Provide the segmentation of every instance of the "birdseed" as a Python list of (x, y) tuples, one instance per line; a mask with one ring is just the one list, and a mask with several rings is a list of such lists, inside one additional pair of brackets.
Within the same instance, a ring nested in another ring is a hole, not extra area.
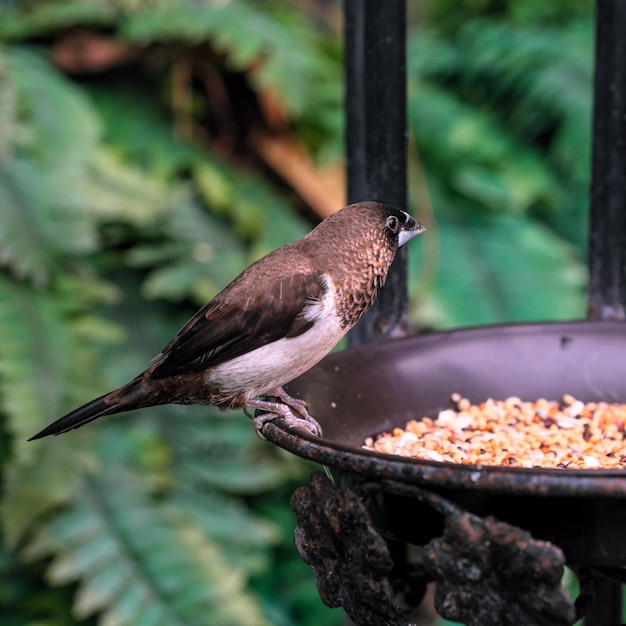
[(489, 399), (479, 404), (474, 404), (459, 394), (452, 394), (451, 398), (454, 408), (440, 411), (436, 419), (429, 417), (409, 421), (404, 429), (396, 427), (392, 432), (366, 438), (364, 448), (382, 453), (442, 462), (531, 468), (540, 467), (579, 469), (626, 469), (625, 427), (626, 423), (626, 404), (611, 404), (604, 402), (583, 402), (568, 394), (564, 395), (561, 402), (542, 399), (532, 402), (513, 397), (502, 400)]

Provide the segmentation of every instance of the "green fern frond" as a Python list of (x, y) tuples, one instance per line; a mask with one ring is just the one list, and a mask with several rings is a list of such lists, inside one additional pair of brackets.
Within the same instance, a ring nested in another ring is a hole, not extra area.
[(321, 101), (314, 92), (332, 83), (336, 88), (326, 92), (326, 98), (334, 95), (334, 104), (338, 106), (341, 96), (341, 68), (339, 56), (327, 54), (327, 38), (321, 36), (319, 25), (315, 25), (304, 13), (290, 6), (269, 2), (261, 4), (240, 0), (224, 3), (206, 3), (202, 6), (187, 0), (180, 0), (154, 9), (134, 12), (121, 26), (121, 35), (130, 40), (144, 43), (156, 41), (183, 40), (189, 43), (198, 43), (209, 40), (217, 51), (225, 55), (227, 65), (233, 70), (248, 72), (253, 83), (258, 87), (268, 86), (275, 90), (290, 113), (297, 117), (313, 110), (314, 103)]
[(588, 176), (588, 158), (590, 133), (593, 32), (591, 20), (570, 20), (557, 29), (544, 25), (531, 24), (521, 25), (491, 18), (471, 19), (446, 39), (429, 34), (418, 34), (410, 40), (409, 66), (412, 75), (421, 76), (457, 94), (458, 98), (476, 107), (494, 111), (503, 117), (507, 125), (506, 133), (526, 143), (538, 142), (544, 144), (554, 159), (554, 164), (565, 174), (586, 180)]
[(546, 168), (539, 154), (531, 148), (517, 141), (506, 133), (501, 121), (494, 115), (473, 107), (457, 98), (452, 94), (423, 80), (416, 84), (409, 105), (409, 117), (419, 150), (429, 168), (437, 168), (437, 172), (454, 191), (484, 207), (505, 212), (525, 212), (536, 205), (553, 204), (560, 195), (560, 188), (557, 181)]
[[(92, 89), (91, 93), (103, 118), (110, 147), (104, 155), (115, 170), (111, 169), (111, 183), (104, 175), (99, 187), (111, 197), (107, 204), (111, 210), (110, 219), (118, 219), (113, 212), (120, 211), (119, 220), (126, 220), (125, 198), (122, 193), (114, 197), (126, 175), (144, 181), (143, 185), (136, 185), (155, 212), (170, 197), (170, 207), (158, 220), (150, 223), (150, 240), (136, 242), (125, 256), (131, 266), (150, 270), (141, 291), (146, 298), (179, 301), (189, 297), (202, 305), (225, 286), (253, 260), (303, 235), (309, 227), (290, 207), (285, 198), (261, 177), (238, 167), (207, 148), (203, 153), (191, 144), (175, 137), (169, 127), (170, 122), (155, 101), (145, 102), (144, 95), (134, 91)], [(177, 185), (172, 181), (181, 171), (192, 174), (188, 186)], [(109, 213), (99, 208), (97, 202), (95, 210), (104, 217)], [(98, 198), (98, 193), (91, 193), (90, 198)], [(130, 163), (142, 163), (140, 169)], [(242, 237), (250, 246), (243, 246)]]
[[(280, 459), (275, 450), (262, 443), (255, 434), (249, 419), (240, 412), (221, 413), (211, 407), (185, 407), (185, 410), (173, 408), (177, 416), (174, 422), (171, 418), (161, 420), (161, 426), (174, 452), (173, 471), (176, 483), (189, 485), (200, 491), (215, 490), (232, 494), (256, 494), (276, 488), (293, 472), (295, 463), (293, 459)], [(211, 459), (211, 463), (204, 463), (201, 459)]]
[[(436, 283), (427, 307), (412, 311), (422, 320), (448, 327), (482, 324), (583, 318), (585, 314), (585, 299), (586, 269), (575, 248), (544, 225), (524, 215), (487, 213), (465, 206), (454, 206), (451, 200), (441, 196), (440, 212), (446, 216), (439, 219), (436, 234), (439, 238), (439, 247), (446, 252), (440, 256)], [(418, 270), (414, 264), (412, 273)]]
[(0, 125), (6, 133), (0, 153), (0, 202), (3, 212), (0, 228), (1, 263), (10, 266), (17, 274), (26, 276), (40, 283), (48, 279), (63, 253), (77, 254), (92, 250), (95, 244), (95, 223), (84, 207), (82, 192), (87, 163), (97, 146), (99, 129), (97, 121), (85, 97), (39, 56), (23, 48), (0, 49), (0, 77), (2, 89), (15, 92), (16, 106), (0, 106)]
[[(420, 155), (432, 187), (447, 187), (447, 196), (453, 189), (462, 202), (474, 202), (483, 207), (503, 206), (507, 209), (526, 210), (584, 252), (585, 240), (590, 154), (592, 27), (591, 12), (572, 10), (557, 28), (550, 21), (508, 20), (492, 15), (450, 21), (443, 13), (438, 18), (444, 26), (417, 33), (409, 39), (410, 113)], [(474, 132), (459, 135), (469, 140), (465, 146), (451, 140), (462, 124), (474, 126)]]
[(93, 368), (95, 343), (119, 344), (121, 336), (120, 327), (109, 321), (97, 319), (90, 309), (112, 297), (112, 291), (107, 284), (93, 277), (76, 277), (59, 282), (59, 290), (54, 292), (38, 291), (26, 285), (15, 284), (0, 275), (0, 406), (7, 418), (8, 430), (15, 438), (17, 459), (29, 460), (35, 454), (33, 445), (24, 441), (54, 417), (62, 414), (83, 397), (86, 388), (97, 394), (106, 383), (98, 382)]
[(142, 288), (142, 292), (147, 299), (163, 298), (176, 301), (191, 297), (194, 301), (203, 304), (210, 299), (247, 266), (247, 255), (240, 241), (224, 225), (221, 221), (201, 207), (190, 195), (160, 222), (161, 241), (138, 245), (128, 252), (128, 262), (135, 267), (150, 267), (151, 271)]
[(511, 129), (517, 136), (532, 140), (548, 130), (553, 136), (550, 141), (556, 162), (566, 172), (572, 171), (579, 177), (588, 173), (588, 152), (590, 141), (593, 30), (589, 20), (571, 22), (555, 33), (554, 29), (543, 27), (516, 28), (509, 24), (480, 20), (466, 26), (459, 35), (459, 46), (465, 51), (463, 73), (476, 87), (481, 83), (497, 85), (509, 104)]
[(59, 2), (55, 0), (43, 0), (33, 3), (5, 3), (2, 7), (2, 18), (0, 22), (0, 38), (4, 40), (11, 40), (22, 39), (49, 32), (53, 30), (87, 24), (102, 26), (109, 24), (117, 13), (116, 2), (110, 2), (106, 0), (93, 0), (87, 3), (80, 1)]
[(88, 175), (84, 182), (84, 201), (90, 212), (101, 221), (112, 221), (143, 226), (158, 224), (168, 211), (172, 210), (185, 201), (187, 193), (182, 185), (168, 184), (117, 157), (110, 148), (102, 147), (97, 152), (89, 165)]
[(102, 391), (103, 383), (95, 378), (93, 347), (95, 343), (110, 344), (119, 340), (119, 328), (112, 324), (103, 322), (85, 310), (105, 300), (111, 294), (107, 286), (92, 277), (88, 285), (79, 279), (59, 281), (59, 291), (38, 291), (25, 284), (16, 284), (0, 274), (0, 408), (6, 420), (6, 429), (11, 439), (12, 456), (7, 464), (2, 509), (3, 527), (7, 541), (14, 543), (42, 513), (70, 498), (76, 488), (85, 469), (87, 455), (72, 446), (72, 439), (62, 438), (51, 445), (26, 441), (53, 419), (60, 416), (84, 398), (86, 388), (96, 395)]
[(109, 481), (93, 480), (86, 483), (82, 495), (68, 512), (62, 514), (43, 528), (29, 552), (30, 559), (52, 554), (54, 558), (48, 573), (49, 580), (56, 585), (80, 580), (74, 611), (79, 618), (101, 611), (100, 623), (106, 626), (137, 626), (152, 625), (209, 626), (216, 623), (225, 626), (267, 626), (256, 600), (245, 592), (243, 575), (228, 563), (220, 549), (193, 523), (183, 518), (176, 512), (151, 502), (142, 490), (125, 482), (123, 490)]
[(100, 135), (100, 126), (88, 99), (81, 90), (64, 77), (40, 54), (26, 47), (9, 47), (2, 49), (9, 80), (15, 86), (19, 105), (17, 121), (17, 132), (13, 136), (12, 150), (58, 172), (77, 178), (76, 167), (81, 167), (94, 151), (98, 143)]
[(257, 258), (284, 244), (295, 240), (303, 235), (309, 228), (307, 224), (291, 210), (284, 198), (259, 177), (236, 170), (220, 159), (214, 157), (197, 164), (194, 169), (195, 179), (202, 197), (211, 210), (232, 220), (240, 233), (254, 242), (252, 257)]
[(39, 169), (36, 164), (25, 159), (15, 158), (0, 165), (0, 204), (3, 210), (0, 225), (0, 264), (9, 266), (17, 276), (29, 278), (39, 285), (49, 282), (52, 272), (58, 269), (64, 254), (81, 254), (94, 249), (96, 241), (95, 223), (92, 217), (86, 212), (78, 189), (69, 187), (70, 182), (55, 172)]
[(30, 460), (36, 452), (33, 445), (25, 446), (24, 441), (38, 430), (50, 418), (61, 413), (67, 399), (63, 396), (64, 382), (72, 373), (72, 358), (78, 350), (70, 329), (63, 321), (57, 300), (48, 294), (38, 293), (27, 287), (11, 284), (0, 275), (0, 364), (0, 385), (3, 412), (7, 415), (10, 433), (15, 437), (17, 459)]
[(176, 510), (194, 523), (213, 541), (220, 545), (223, 552), (227, 554), (231, 565), (250, 574), (261, 573), (271, 566), (271, 555), (268, 548), (276, 544), (280, 538), (279, 529), (272, 523), (247, 509), (240, 500), (204, 489), (200, 491), (187, 484), (177, 484), (166, 500)]
[(68, 439), (56, 441), (54, 445), (43, 446), (39, 444), (13, 439), (14, 444), (19, 443), (30, 447), (31, 457), (27, 460), (13, 458), (5, 468), (3, 484), (3, 496), (0, 511), (0, 518), (4, 543), (9, 547), (14, 547), (36, 528), (42, 517), (75, 498), (80, 488), (82, 477), (87, 470), (93, 466), (92, 457), (84, 450), (75, 445), (75, 440)]

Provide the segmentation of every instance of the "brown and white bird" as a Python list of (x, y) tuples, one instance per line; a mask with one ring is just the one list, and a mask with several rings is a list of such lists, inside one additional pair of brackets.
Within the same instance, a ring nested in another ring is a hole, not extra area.
[(150, 406), (172, 403), (214, 405), (222, 409), (249, 408), (266, 412), (253, 418), (257, 434), (262, 437), (264, 423), (280, 417), (289, 425), (316, 435), (321, 435), (321, 427), (308, 412), (305, 403), (289, 396), (281, 387), (320, 361), (356, 323), (372, 304), (400, 247), (426, 229), (403, 210), (377, 202), (361, 202), (344, 208), (326, 219), (304, 237), (265, 256), (249, 267), (191, 318), (155, 359), (150, 367), (127, 384), (76, 409), (53, 423), (31, 438), (35, 439), (72, 430), (100, 417)]

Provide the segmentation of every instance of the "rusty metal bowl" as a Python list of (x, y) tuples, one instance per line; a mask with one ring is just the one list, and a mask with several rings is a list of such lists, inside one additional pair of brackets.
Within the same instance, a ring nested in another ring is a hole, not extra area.
[[(283, 426), (277, 421), (266, 428), (267, 439), (295, 454), (328, 466), (343, 485), (366, 479), (381, 481), (389, 480), (422, 487), (441, 494), (474, 513), (492, 515), (530, 531), (537, 538), (552, 541), (562, 548), (570, 563), (600, 566), (626, 565), (626, 470), (578, 470), (459, 465), (379, 454), (360, 448), (365, 438), (451, 406), (450, 395), (456, 391), (474, 402), (517, 395), (524, 400), (559, 399), (567, 392), (584, 401), (626, 402), (626, 324), (618, 322), (576, 322), (494, 326), (448, 331), (371, 344), (332, 355), (288, 386), (288, 393), (308, 401), (310, 411), (323, 427), (324, 438), (315, 438)], [(378, 529), (389, 537), (420, 545), (441, 531), (441, 518), (417, 499), (386, 493), (383, 486), (383, 493), (369, 504)]]

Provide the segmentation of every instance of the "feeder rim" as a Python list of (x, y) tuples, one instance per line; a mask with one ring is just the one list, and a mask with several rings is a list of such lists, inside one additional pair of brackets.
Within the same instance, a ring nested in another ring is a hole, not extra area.
[[(288, 427), (278, 419), (265, 425), (264, 434), (268, 440), (293, 454), (339, 471), (360, 475), (365, 479), (382, 481), (389, 480), (424, 487), (446, 489), (465, 489), (514, 495), (576, 497), (626, 498), (626, 469), (597, 469), (527, 468), (502, 466), (453, 464), (381, 453), (352, 446), (323, 437), (319, 438)], [(355, 354), (379, 345), (418, 340), (426, 343), (446, 341), (465, 334), (479, 335), (499, 330), (522, 334), (530, 334), (541, 329), (551, 328), (557, 333), (562, 333), (564, 341), (582, 329), (615, 331), (616, 327), (626, 331), (626, 322), (575, 320), (566, 322), (557, 321), (484, 325), (432, 332), (357, 346), (327, 357), (330, 361), (347, 353)]]

